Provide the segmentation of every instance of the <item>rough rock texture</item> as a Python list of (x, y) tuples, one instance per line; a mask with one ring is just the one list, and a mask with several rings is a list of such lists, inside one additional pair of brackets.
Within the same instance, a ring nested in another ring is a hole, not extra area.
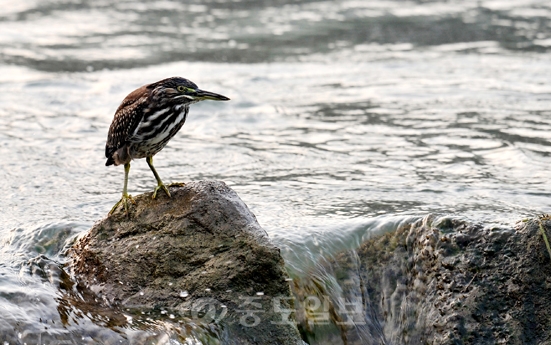
[[(302, 344), (299, 333), (292, 322), (281, 322), (294, 317), (281, 311), (292, 309), (289, 284), (279, 249), (273, 246), (251, 212), (234, 191), (221, 182), (205, 181), (170, 187), (172, 198), (161, 195), (154, 201), (149, 194), (139, 195), (127, 216), (121, 206), (115, 213), (98, 223), (82, 238), (72, 248), (72, 269), (78, 280), (109, 304), (133, 308), (149, 308), (197, 322), (214, 323), (220, 326), (212, 331), (223, 344)], [(276, 309), (274, 299), (278, 297)]]
[(551, 342), (551, 268), (548, 255), (536, 221), (522, 223), (515, 229), (490, 229), (456, 220), (447, 219), (435, 225), (429, 216), (422, 221), (363, 245), (359, 253), (364, 269), (369, 295), (378, 302), (374, 306), (384, 325), (385, 335), (395, 343), (412, 344), (538, 344)]
[[(539, 220), (520, 221), (516, 228), (488, 228), (449, 218), (438, 219), (428, 216), (422, 220), (403, 226), (397, 230), (364, 242), (358, 250), (340, 254), (327, 267), (333, 270), (340, 290), (326, 292), (331, 298), (331, 310), (339, 311), (336, 295), (348, 301), (360, 298), (366, 317), (354, 326), (341, 327), (341, 340), (324, 341), (321, 337), (309, 337), (306, 331), (305, 339), (311, 344), (543, 344), (551, 344), (551, 264), (539, 227)], [(543, 218), (543, 227), (551, 230), (551, 222)], [(342, 318), (337, 311), (334, 315), (334, 325)], [(303, 334), (304, 323), (298, 314)]]

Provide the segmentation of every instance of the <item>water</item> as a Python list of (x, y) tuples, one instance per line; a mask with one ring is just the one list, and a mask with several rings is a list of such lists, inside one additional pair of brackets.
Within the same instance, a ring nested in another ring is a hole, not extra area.
[[(464, 218), (476, 222), (511, 225), (521, 218), (551, 211), (551, 183), (547, 175), (551, 159), (551, 60), (551, 5), (546, 1), (282, 1), (174, 2), (41, 1), (25, 0), (16, 3), (0, 0), (0, 152), (3, 164), (0, 173), (0, 295), (1, 329), (38, 330), (45, 332), (42, 320), (50, 320), (49, 332), (62, 333), (56, 299), (60, 298), (52, 282), (61, 279), (54, 267), (44, 277), (32, 272), (39, 254), (60, 263), (72, 239), (103, 217), (121, 196), (123, 168), (104, 167), (104, 144), (113, 113), (126, 94), (145, 83), (176, 75), (191, 79), (202, 88), (231, 97), (231, 102), (205, 102), (193, 105), (185, 127), (154, 160), (165, 183), (205, 179), (222, 179), (238, 192), (286, 256), (289, 269), (299, 275), (324, 254), (353, 247), (372, 232), (393, 230), (399, 222), (432, 213)], [(156, 182), (143, 159), (131, 164), (129, 191), (134, 194), (151, 191)], [(114, 336), (109, 328), (85, 318), (67, 328), (74, 337), (86, 331)]]

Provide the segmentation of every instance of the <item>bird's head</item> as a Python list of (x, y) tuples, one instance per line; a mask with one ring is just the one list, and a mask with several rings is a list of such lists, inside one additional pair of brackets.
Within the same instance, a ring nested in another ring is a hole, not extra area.
[(227, 101), (229, 98), (219, 94), (199, 89), (196, 84), (187, 79), (179, 77), (171, 77), (149, 85), (146, 87), (152, 90), (153, 94), (158, 94), (172, 99), (172, 100), (187, 104), (194, 103), (204, 100)]

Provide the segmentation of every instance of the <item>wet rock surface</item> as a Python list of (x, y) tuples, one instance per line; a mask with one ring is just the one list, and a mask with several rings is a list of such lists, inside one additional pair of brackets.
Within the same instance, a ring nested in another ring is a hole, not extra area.
[(71, 251), (72, 264), (71, 268), (78, 281), (106, 304), (157, 311), (176, 319), (185, 317), (188, 322), (215, 325), (209, 331), (214, 333), (221, 344), (302, 344), (291, 314), (285, 311), (293, 309), (289, 284), (279, 249), (272, 245), (253, 215), (233, 190), (222, 182), (202, 181), (188, 183), (182, 186), (169, 186), (172, 198), (163, 195), (154, 200), (147, 194), (137, 196), (127, 215), (120, 206), (115, 213), (98, 223), (83, 237), (76, 242)]
[[(365, 280), (375, 282), (379, 276), (379, 284), (368, 284), (368, 291), (379, 303), (373, 304), (384, 322), (390, 338), (398, 343), (415, 344), (422, 342), (433, 344), (523, 344), (547, 342), (551, 340), (551, 269), (549, 258), (536, 221), (522, 222), (515, 228), (488, 228), (451, 219), (447, 219), (434, 224), (430, 216), (422, 221), (363, 246), (359, 254), (366, 261)], [(385, 267), (381, 250), (388, 256), (392, 247), (394, 242), (393, 267)]]
[[(365, 241), (358, 250), (339, 254), (328, 265), (337, 277), (338, 294), (332, 293), (330, 310), (339, 311), (339, 301), (359, 300), (364, 312), (363, 318), (357, 319), (355, 325), (346, 324), (336, 311), (333, 324), (340, 325), (342, 339), (330, 343), (359, 344), (539, 344), (551, 342), (551, 262), (540, 231), (538, 219), (519, 222), (515, 228), (489, 228), (450, 218), (437, 219), (429, 216), (421, 220), (402, 226), (395, 231)], [(551, 229), (551, 221), (543, 219), (541, 224), (546, 229)], [(318, 338), (310, 344), (326, 344)]]

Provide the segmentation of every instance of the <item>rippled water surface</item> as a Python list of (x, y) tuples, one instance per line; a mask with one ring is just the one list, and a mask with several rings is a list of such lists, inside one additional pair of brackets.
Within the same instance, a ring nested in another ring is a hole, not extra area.
[[(0, 173), (0, 314), (0, 329), (13, 329), (16, 324), (41, 328), (40, 320), (60, 320), (51, 281), (62, 278), (52, 268), (44, 279), (32, 274), (37, 255), (63, 262), (63, 248), (105, 214), (120, 197), (123, 179), (122, 167), (105, 167), (104, 146), (109, 124), (120, 101), (134, 88), (176, 74), (192, 80), (204, 89), (230, 96), (231, 102), (205, 102), (193, 105), (185, 127), (154, 160), (165, 183), (216, 178), (229, 184), (251, 208), (275, 242), (287, 250), (289, 267), (300, 266), (302, 260), (292, 248), (311, 248), (342, 249), (364, 234), (392, 227), (401, 220), (433, 213), (493, 224), (512, 224), (523, 217), (551, 211), (551, 184), (548, 173), (551, 162), (551, 6), (548, 1), (442, 1), (420, 2), (386, 1), (243, 1), (181, 2), (39, 1), (0, 1), (0, 152), (3, 164)], [(143, 159), (132, 163), (129, 188), (133, 194), (151, 191), (156, 182)], [(83, 323), (69, 331), (96, 327)], [(66, 331), (51, 324), (52, 333)]]

